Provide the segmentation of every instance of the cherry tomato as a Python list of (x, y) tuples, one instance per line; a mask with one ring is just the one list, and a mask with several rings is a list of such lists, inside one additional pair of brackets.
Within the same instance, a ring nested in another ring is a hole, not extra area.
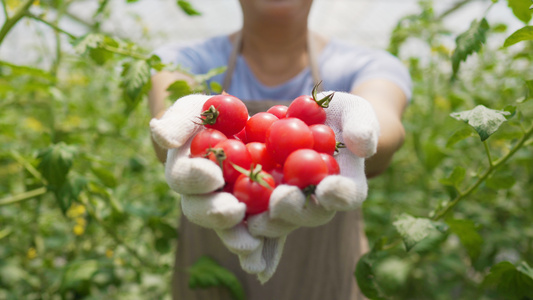
[(227, 136), (232, 136), (242, 130), (246, 124), (248, 117), (248, 111), (244, 103), (239, 99), (230, 95), (217, 95), (208, 99), (203, 105), (201, 117), (203, 123), (207, 128), (211, 128), (219, 130)]
[(286, 117), (286, 115), (288, 107), (285, 105), (274, 105), (265, 112), (270, 113), (274, 115), (280, 119), (282, 119)]
[(252, 162), (252, 158), (245, 145), (245, 144), (240, 141), (232, 139), (227, 139), (217, 144), (214, 148), (209, 151), (208, 158), (222, 167), (223, 175), (226, 183), (234, 183), (241, 173), (233, 167), (232, 163), (248, 170), (250, 169)]
[(287, 157), (295, 150), (307, 148), (308, 149), (313, 149), (313, 134), (307, 125), (299, 119), (295, 118), (285, 118), (273, 123), (266, 134), (266, 147), (276, 162), (282, 165)]
[(242, 130), (233, 136), (233, 139), (236, 139), (241, 141), (246, 144), (247, 143), (246, 134), (245, 128), (242, 129)]
[(316, 185), (324, 178), (328, 175), (328, 168), (325, 161), (321, 157), (319, 153), (311, 149), (301, 149), (295, 151), (288, 156), (283, 167), (283, 177), (286, 184), (298, 186), (301, 190), (311, 185)]
[(336, 175), (340, 174), (340, 167), (338, 163), (335, 158), (331, 155), (324, 153), (319, 153), (321, 157), (326, 163), (328, 170), (328, 175)]
[(303, 121), (308, 125), (319, 124), (323, 124), (326, 119), (326, 113), (324, 109), (318, 105), (316, 101), (310, 96), (302, 95), (293, 100), (289, 106), (286, 115), (287, 118), (297, 118)]
[(277, 167), (269, 171), (269, 172), (272, 176), (273, 177), (276, 184), (277, 185), (284, 183), (283, 178), (283, 168), (281, 167)]
[(223, 133), (219, 131), (214, 129), (207, 128), (194, 136), (191, 142), (190, 150), (191, 152), (191, 157), (203, 157), (207, 156), (208, 149), (213, 147), (222, 141), (226, 140), (227, 138)]
[(322, 124), (316, 124), (308, 127), (313, 132), (314, 144), (313, 149), (320, 153), (326, 153), (330, 155), (334, 154), (336, 146), (335, 134), (333, 130), (329, 126)]
[[(234, 196), (241, 202), (246, 204), (246, 214), (251, 215), (261, 213), (268, 210), (270, 196), (275, 187), (274, 178), (264, 171), (261, 171), (255, 175), (241, 174), (236, 181), (233, 190)], [(261, 180), (262, 184), (258, 181)]]
[(274, 169), (277, 165), (273, 158), (267, 150), (265, 143), (253, 142), (246, 144), (246, 146), (251, 156), (254, 165), (261, 165), (263, 170), (268, 171)]
[(247, 122), (245, 128), (247, 142), (259, 142), (264, 143), (266, 138), (266, 132), (275, 121), (279, 120), (279, 118), (272, 114), (267, 112), (259, 112), (251, 117)]

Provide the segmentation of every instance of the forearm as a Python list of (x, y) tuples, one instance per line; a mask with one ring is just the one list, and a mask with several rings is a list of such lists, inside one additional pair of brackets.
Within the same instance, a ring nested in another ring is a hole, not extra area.
[(376, 154), (366, 161), (365, 172), (369, 178), (374, 177), (384, 172), (388, 167), (395, 152), (402, 146), (405, 136), (405, 131), (401, 122), (401, 118), (407, 102), (404, 94), (398, 86), (389, 81), (376, 79), (363, 83), (351, 92), (366, 99), (373, 107), (380, 125), (380, 135)]
[[(193, 81), (185, 75), (178, 73), (173, 72), (163, 71), (156, 74), (152, 77), (152, 86), (150, 91), (148, 95), (148, 104), (150, 112), (152, 118), (159, 118), (163, 115), (167, 108), (165, 103), (165, 99), (169, 96), (169, 92), (167, 90), (168, 86), (177, 80), (185, 80), (189, 82)], [(166, 160), (167, 149), (165, 149), (160, 146), (152, 139), (152, 143), (157, 157), (163, 164)]]

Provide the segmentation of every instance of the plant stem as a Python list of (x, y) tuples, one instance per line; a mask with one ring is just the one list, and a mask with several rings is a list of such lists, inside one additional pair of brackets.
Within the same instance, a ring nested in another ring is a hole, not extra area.
[(490, 149), (489, 149), (487, 141), (485, 141), (487, 140), (483, 141), (483, 143), (488, 159), (490, 167), (491, 166), (493, 166), (493, 163), (492, 158), (490, 153)]
[(5, 20), (8, 20), (9, 18), (9, 17), (6, 4), (5, 1), (6, 0), (0, 0), (2, 4), (2, 6), (4, 13)]
[(46, 186), (29, 191), (25, 192), (15, 195), (6, 197), (2, 199), (0, 199), (0, 206), (2, 206), (16, 203), (31, 199), (44, 194), (47, 192)]
[(130, 57), (137, 59), (144, 60), (148, 59), (148, 57), (141, 54), (135, 52), (127, 51), (114, 47), (107, 45), (104, 44), (104, 45), (99, 46), (107, 51), (117, 54)]
[(11, 151), (11, 156), (19, 163), (32, 175), (41, 182), (46, 185), (47, 183), (45, 179), (44, 179), (39, 171), (35, 169), (35, 167), (21, 156), (18, 152), (14, 151)]
[(54, 24), (45, 20), (44, 19), (30, 13), (26, 13), (25, 16), (29, 17), (44, 24), (45, 24), (53, 29), (58, 32), (60, 32), (68, 36), (72, 39), (77, 39), (77, 36), (74, 35), (68, 32)]
[(89, 201), (85, 201), (84, 205), (86, 206), (88, 214), (102, 227), (105, 231), (117, 244), (121, 245), (133, 256), (144, 266), (148, 266), (150, 268), (155, 269), (156, 267), (144, 260), (138, 252), (127, 244), (114, 230), (114, 228), (109, 227), (96, 213), (93, 208), (88, 202)]
[(504, 156), (490, 165), (488, 169), (477, 179), (475, 183), (468, 188), (463, 192), (459, 192), (455, 199), (449, 203), (445, 208), (436, 214), (432, 219), (434, 220), (438, 220), (444, 217), (452, 208), (456, 206), (458, 202), (470, 195), (481, 183), (485, 181), (488, 176), (496, 169), (503, 164), (510, 158), (521, 148), (525, 145), (525, 143), (533, 133), (533, 124), (526, 132), (514, 147)]
[[(0, 30), (0, 47), (2, 43), (2, 42), (9, 32), (13, 27), (21, 18), (25, 16), (26, 12), (32, 4), (33, 4), (34, 0), (26, 0), (23, 4), (19, 6), (18, 10), (15, 13), (11, 18), (6, 18), (5, 22)], [(7, 16), (7, 12), (6, 10), (6, 14)]]

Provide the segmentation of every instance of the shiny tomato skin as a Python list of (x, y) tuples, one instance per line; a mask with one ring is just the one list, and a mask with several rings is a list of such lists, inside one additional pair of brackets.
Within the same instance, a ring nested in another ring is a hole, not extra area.
[(289, 106), (286, 114), (286, 118), (296, 118), (300, 119), (305, 122), (308, 126), (316, 124), (324, 124), (326, 119), (326, 113), (324, 109), (310, 96), (306, 95), (302, 95), (293, 100)]
[(286, 105), (274, 105), (265, 112), (270, 113), (274, 115), (280, 119), (282, 119), (286, 117), (286, 115), (288, 108)]
[(258, 164), (262, 166), (262, 170), (267, 171), (274, 169), (277, 165), (273, 158), (267, 150), (265, 143), (254, 142), (246, 143), (246, 147), (251, 155), (253, 165), (258, 165)]
[(240, 140), (241, 141), (246, 144), (247, 143), (246, 134), (245, 128), (243, 128), (243, 129), (232, 137), (234, 139)]
[(239, 201), (246, 204), (246, 215), (252, 215), (260, 213), (268, 210), (269, 204), (270, 196), (276, 185), (272, 176), (262, 170), (260, 174), (263, 180), (270, 188), (264, 186), (255, 181), (251, 180), (249, 176), (245, 174), (241, 174), (236, 181), (233, 188), (233, 194)]
[(326, 153), (330, 155), (333, 155), (335, 151), (336, 145), (335, 133), (329, 126), (322, 124), (315, 124), (308, 127), (312, 130), (314, 140), (314, 144), (313, 149), (320, 153)]
[(206, 128), (194, 136), (191, 142), (190, 150), (191, 152), (191, 157), (206, 157), (208, 149), (213, 147), (222, 141), (226, 140), (227, 138), (223, 133), (215, 129)]
[(328, 175), (336, 175), (340, 174), (340, 167), (338, 163), (335, 158), (331, 155), (324, 153), (319, 153), (321, 157), (325, 162), (327, 166), (328, 170)]
[[(201, 117), (204, 122), (205, 127), (216, 129), (230, 137), (240, 132), (245, 126), (248, 119), (248, 111), (244, 103), (236, 97), (229, 95), (217, 95), (208, 99), (204, 104), (202, 108), (203, 113)], [(212, 119), (204, 114), (212, 109), (219, 113), (217, 117)], [(211, 123), (206, 124), (206, 122), (213, 122)]]
[(277, 121), (272, 124), (266, 134), (266, 147), (276, 162), (282, 166), (285, 160), (293, 151), (306, 148), (311, 150), (313, 147), (313, 135), (310, 129), (302, 120), (295, 118), (285, 118)]
[(283, 167), (283, 179), (286, 184), (298, 186), (301, 190), (311, 185), (316, 185), (324, 178), (328, 175), (328, 169), (325, 161), (321, 157), (319, 153), (311, 149), (299, 149), (290, 154), (287, 158)]
[[(246, 147), (245, 144), (238, 140), (228, 139), (219, 143), (215, 146), (213, 151), (218, 151), (222, 150), (226, 158), (222, 162), (222, 166), (223, 176), (226, 183), (234, 183), (241, 173), (233, 167), (232, 163), (241, 167), (247, 170), (250, 170), (252, 164), (252, 160), (251, 156)], [(210, 160), (211, 160), (220, 166), (219, 162), (214, 152), (210, 152), (208, 156)]]
[(246, 138), (248, 143), (253, 142), (257, 142), (264, 143), (266, 138), (266, 132), (275, 121), (279, 120), (279, 118), (272, 114), (267, 112), (259, 112), (248, 119), (245, 126)]

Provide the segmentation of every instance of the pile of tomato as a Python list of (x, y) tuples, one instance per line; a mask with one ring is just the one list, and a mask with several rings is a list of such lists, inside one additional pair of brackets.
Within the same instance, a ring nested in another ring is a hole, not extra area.
[(275, 187), (280, 184), (296, 185), (306, 194), (311, 194), (318, 183), (327, 176), (340, 173), (340, 168), (333, 156), (337, 147), (334, 131), (325, 124), (326, 114), (324, 109), (332, 99), (333, 94), (317, 101), (315, 89), (312, 96), (303, 95), (293, 100), (289, 106), (276, 105), (267, 110), (248, 117), (248, 111), (244, 103), (239, 98), (226, 94), (213, 96), (205, 102), (200, 116), (204, 129), (194, 136), (191, 143), (191, 157), (203, 157), (211, 160), (221, 167), (225, 182), (223, 191), (231, 193), (241, 202), (247, 205), (246, 215), (258, 214), (268, 209), (270, 196)]

